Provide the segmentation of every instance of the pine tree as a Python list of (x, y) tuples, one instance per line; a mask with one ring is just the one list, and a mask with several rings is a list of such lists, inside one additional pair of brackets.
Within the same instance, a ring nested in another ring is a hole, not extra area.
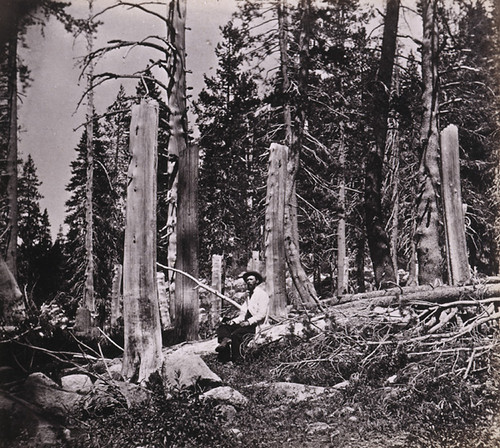
[(64, 10), (69, 4), (54, 0), (7, 0), (0, 2), (0, 170), (2, 174), (0, 181), (0, 246), (1, 256), (5, 258), (9, 268), (16, 276), (17, 268), (18, 210), (17, 204), (18, 160), (18, 131), (17, 120), (18, 74), (25, 87), (28, 79), (26, 66), (19, 63), (18, 52), (18, 43), (30, 25), (37, 24), (43, 25), (50, 16), (54, 16), (65, 25), (69, 32), (82, 24), (72, 17)]
[(199, 99), (195, 107), (198, 117), (197, 121), (200, 131), (199, 143), (202, 151), (202, 161), (200, 173), (200, 219), (201, 263), (202, 271), (207, 275), (212, 254), (223, 254), (229, 270), (244, 268), (252, 249), (256, 250), (260, 249), (258, 221), (262, 218), (262, 209), (259, 201), (263, 192), (257, 193), (257, 187), (264, 184), (258, 178), (261, 149), (256, 146), (254, 128), (256, 123), (255, 112), (259, 104), (256, 83), (251, 72), (245, 68), (246, 59), (244, 55), (245, 43), (245, 35), (230, 22), (222, 28), (223, 41), (215, 48), (220, 65), (214, 77), (205, 77), (206, 88), (200, 93)]
[[(494, 167), (494, 149), (497, 141), (498, 125), (495, 117), (498, 112), (493, 89), (499, 83), (492, 62), (497, 55), (497, 51), (494, 45), (495, 32), (493, 19), (483, 2), (461, 2), (459, 12), (441, 10), (442, 21), (450, 25), (443, 30), (442, 38), (444, 42), (440, 62), (442, 100), (440, 106), (440, 124), (443, 129), (450, 123), (459, 126), (459, 136), (461, 164), (462, 192), (463, 200), (467, 207), (467, 233), (470, 265), (477, 267), (480, 272), (491, 274), (497, 273), (494, 237), (494, 220), (498, 207), (489, 194), (493, 183)], [(447, 34), (449, 28), (452, 35)]]
[(131, 114), (130, 110), (133, 99), (127, 96), (124, 87), (120, 86), (116, 99), (107, 109), (104, 119), (100, 121), (102, 130), (102, 134), (101, 138), (107, 148), (105, 160), (105, 165), (108, 176), (109, 176), (108, 183), (111, 187), (111, 197), (113, 204), (108, 213), (109, 224), (113, 230), (113, 243), (116, 248), (114, 263), (122, 264), (123, 254), (123, 242), (125, 222), (127, 180), (127, 174), (130, 156), (129, 147), (129, 135)]
[(40, 209), (40, 201), (42, 197), (39, 191), (40, 183), (33, 159), (29, 154), (27, 160), (23, 165), (22, 172), (18, 183), (19, 237), (20, 243), (18, 249), (18, 271), (19, 283), (27, 292), (38, 306), (47, 298), (37, 294), (35, 290), (40, 280), (44, 259), (50, 250), (52, 245), (50, 233), (50, 225), (47, 209), (42, 213)]
[[(107, 148), (101, 137), (97, 119), (94, 124), (94, 161), (95, 165), (93, 185), (94, 229), (93, 234), (95, 277), (96, 309), (101, 324), (105, 318), (105, 309), (111, 286), (113, 265), (117, 258), (118, 248), (118, 240), (113, 220), (109, 219), (113, 212), (116, 203), (108, 170)], [(65, 222), (69, 227), (65, 249), (65, 255), (67, 259), (66, 276), (66, 289), (76, 300), (82, 297), (85, 278), (85, 267), (83, 261), (85, 257), (85, 184), (87, 165), (86, 131), (84, 132), (77, 148), (77, 159), (71, 163), (72, 176), (66, 190), (72, 193), (70, 199), (66, 202), (67, 212)]]

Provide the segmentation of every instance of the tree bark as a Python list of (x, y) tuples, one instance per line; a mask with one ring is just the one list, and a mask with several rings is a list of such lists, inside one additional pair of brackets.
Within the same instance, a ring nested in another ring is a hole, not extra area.
[(400, 280), (398, 270), (398, 242), (399, 234), (398, 230), (399, 214), (400, 207), (399, 202), (399, 152), (399, 133), (398, 124), (396, 119), (389, 120), (392, 124), (390, 131), (388, 129), (387, 147), (390, 148), (390, 153), (388, 163), (391, 174), (388, 178), (387, 192), (390, 197), (391, 206), (390, 219), (388, 223), (388, 232), (390, 235), (390, 248), (392, 263), (395, 270), (395, 275), (398, 285)]
[[(280, 59), (280, 66), (282, 78), (283, 119), (285, 127), (285, 144), (290, 148), (297, 143), (292, 123), (292, 115), (291, 110), (289, 69), (290, 61), (288, 51), (288, 17), (287, 0), (279, 0), (277, 10), (278, 16)], [(299, 248), (299, 238), (297, 208), (296, 186), (294, 182), (290, 195), (290, 200), (287, 204), (288, 208), (290, 232), (293, 243), (295, 247)], [(296, 282), (292, 282), (292, 297), (304, 299), (295, 283)], [(289, 267), (292, 272), (293, 267)]]
[(448, 125), (441, 133), (441, 159), (443, 210), (445, 227), (449, 278), (449, 284), (456, 285), (467, 283), (470, 279), (470, 267), (468, 261), (468, 256), (465, 231), (465, 224), (463, 206), (461, 193), (460, 170), (459, 151), (458, 128), (453, 125)]
[(253, 250), (250, 258), (247, 264), (247, 270), (250, 271), (254, 271), (261, 272), (262, 268), (262, 263), (260, 259), (260, 252), (256, 250)]
[(123, 305), (122, 290), (122, 286), (123, 268), (121, 264), (115, 264), (113, 271), (113, 275), (111, 297), (111, 308), (110, 323), (111, 327), (118, 327), (119, 319), (123, 317), (122, 309)]
[[(176, 262), (178, 243), (177, 239), (178, 193), (178, 169), (179, 157), (187, 148), (187, 120), (186, 97), (186, 72), (185, 39), (186, 15), (187, 0), (171, 0), (169, 5), (168, 18), (168, 39), (174, 51), (172, 52), (168, 69), (169, 82), (168, 103), (170, 114), (169, 120), (170, 134), (168, 145), (169, 173), (168, 213), (166, 226), (168, 242), (167, 261), (167, 266), (174, 267)], [(176, 274), (170, 271), (166, 273), (168, 279), (170, 299), (173, 303), (175, 299), (175, 290)]]
[(162, 367), (162, 346), (160, 317), (157, 290), (156, 265), (156, 189), (158, 105), (156, 101), (143, 99), (140, 104), (133, 106), (130, 137), (130, 145), (131, 159), (129, 169), (129, 183), (127, 191), (127, 205), (123, 272), (124, 320), (124, 336), (125, 342), (122, 374), (128, 379), (140, 382), (148, 379), (149, 375)]
[(339, 150), (339, 166), (340, 170), (339, 193), (338, 205), (340, 210), (337, 229), (337, 289), (336, 294), (340, 296), (346, 293), (348, 288), (348, 261), (346, 257), (347, 253), (346, 248), (346, 221), (345, 217), (346, 213), (345, 182), (345, 177), (344, 173), (345, 167), (345, 146), (343, 129), (342, 125), (342, 132)]
[[(216, 254), (212, 254), (212, 264), (211, 287), (220, 293), (222, 292), (222, 266), (223, 268), (222, 259), (222, 255)], [(215, 330), (219, 322), (221, 314), (222, 301), (219, 297), (209, 294), (208, 300), (210, 304), (209, 311), (209, 327), (211, 330)]]
[(168, 290), (165, 279), (165, 274), (162, 272), (157, 272), (157, 283), (158, 297), (160, 313), (160, 317), (161, 327), (163, 331), (172, 329), (171, 313), (170, 308), (170, 303), (168, 297)]
[[(7, 265), (14, 278), (17, 278), (17, 248), (18, 226), (18, 212), (17, 189), (18, 175), (17, 171), (18, 147), (17, 124), (17, 33), (14, 33), (9, 40), (8, 48), (8, 71), (9, 133), (7, 149), (7, 176), (8, 220), (8, 238), (6, 258)], [(15, 28), (17, 30), (17, 22)]]
[(477, 297), (484, 299), (496, 297), (500, 297), (500, 283), (484, 285), (478, 287), (477, 285), (457, 286), (441, 286), (434, 288), (428, 285), (424, 285), (406, 293), (393, 289), (385, 294), (374, 294), (381, 291), (374, 291), (372, 296), (355, 295), (343, 297), (336, 305), (341, 305), (349, 303), (354, 303), (371, 302), (372, 306), (410, 305), (418, 305), (418, 302), (443, 304), (455, 300), (465, 300), (468, 296), (472, 298)]
[[(91, 62), (88, 67), (87, 78), (87, 97), (86, 132), (87, 166), (85, 192), (86, 192), (85, 207), (85, 275), (83, 295), (83, 299), (78, 312), (78, 333), (91, 336), (93, 324), (93, 314), (95, 311), (94, 268), (93, 224), (94, 217), (93, 212), (94, 164), (93, 156), (94, 152), (93, 148), (94, 142), (93, 136), (94, 130), (93, 116), (94, 112), (93, 75), (94, 62)], [(93, 48), (93, 33), (90, 28), (86, 31), (87, 49), (87, 53), (91, 55)], [(89, 8), (89, 22), (93, 14), (93, 0), (88, 0)]]
[(0, 321), (1, 325), (12, 326), (18, 325), (25, 317), (25, 313), (26, 309), (22, 294), (14, 277), (4, 260), (0, 257)]
[[(492, 14), (495, 25), (497, 38), (496, 45), (496, 55), (494, 61), (494, 66), (496, 79), (500, 81), (500, 2), (495, 1), (493, 4)], [(497, 163), (495, 168), (494, 187), (495, 200), (496, 204), (500, 204), (500, 141), (496, 138), (495, 156)], [(498, 212), (494, 222), (495, 228), (496, 258), (496, 263), (497, 272), (500, 265), (500, 215)], [(499, 94), (498, 85), (497, 86), (497, 99)]]
[(396, 278), (390, 252), (390, 245), (385, 226), (385, 221), (382, 210), (382, 196), (383, 164), (387, 132), (387, 125), (392, 77), (396, 48), (399, 12), (399, 0), (387, 0), (387, 7), (385, 19), (381, 56), (378, 73), (372, 89), (373, 103), (371, 112), (375, 142), (367, 156), (365, 175), (365, 215), (368, 244), (373, 265), (376, 287), (385, 287), (396, 282)]
[[(178, 248), (177, 253), (176, 268), (197, 278), (199, 274), (198, 263), (199, 257), (198, 208), (198, 175), (199, 153), (198, 146), (190, 145), (187, 149), (181, 152), (179, 158), (179, 177), (177, 222), (178, 226), (177, 234)], [(190, 278), (178, 274), (176, 280), (174, 315), (175, 329), (175, 338), (177, 342), (197, 340), (199, 336), (199, 298), (197, 286)]]
[(293, 283), (300, 297), (303, 304), (309, 305), (318, 301), (315, 289), (304, 270), (300, 260), (300, 253), (293, 220), (294, 212), (293, 208), (297, 174), (300, 166), (300, 157), (304, 128), (307, 116), (307, 92), (309, 65), (309, 51), (311, 4), (311, 0), (301, 0), (300, 4), (301, 18), (299, 45), (299, 55), (300, 67), (298, 77), (298, 95), (296, 109), (296, 113), (294, 117), (294, 137), (290, 145), (287, 167), (287, 175), (285, 202), (284, 227), (285, 249), (287, 263)]
[(265, 245), (266, 289), (270, 297), (270, 314), (276, 318), (287, 318), (286, 299), (285, 264), (284, 229), (286, 175), (287, 147), (273, 143), (270, 148), (270, 156), (267, 187), (265, 222)]
[(423, 85), (422, 100), (423, 112), (420, 133), (421, 159), (418, 176), (419, 182), (419, 190), (417, 200), (417, 214), (416, 243), (418, 266), (418, 284), (443, 283), (445, 261), (442, 251), (442, 241), (440, 237), (442, 230), (440, 208), (440, 184), (439, 159), (438, 114), (438, 97), (439, 91), (438, 68), (437, 0), (424, 0), (422, 4), (423, 26), (422, 61), (422, 79)]

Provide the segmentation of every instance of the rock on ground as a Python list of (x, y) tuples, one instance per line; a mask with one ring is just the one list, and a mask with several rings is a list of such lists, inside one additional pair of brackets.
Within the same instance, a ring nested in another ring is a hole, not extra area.
[(219, 386), (222, 382), (219, 376), (212, 372), (198, 354), (186, 353), (181, 349), (166, 355), (164, 361), (162, 375), (167, 387), (172, 388), (184, 388), (199, 385), (203, 387), (214, 387)]
[(269, 391), (275, 398), (296, 403), (301, 402), (306, 400), (317, 399), (326, 394), (341, 394), (341, 392), (329, 389), (324, 387), (307, 385), (297, 383), (283, 382), (277, 382), (275, 383), (263, 383), (256, 385), (259, 387), (267, 387)]
[(221, 386), (210, 390), (200, 395), (200, 399), (207, 400), (211, 400), (231, 405), (236, 407), (240, 407), (244, 406), (248, 403), (248, 399), (243, 395), (239, 392), (228, 386)]
[(37, 406), (49, 414), (64, 417), (76, 410), (83, 401), (83, 396), (77, 393), (63, 390), (60, 386), (45, 375), (39, 372), (30, 375), (26, 380), (19, 391), (18, 396), (22, 399)]
[(65, 428), (55, 421), (49, 421), (43, 414), (42, 410), (27, 402), (4, 391), (0, 391), (0, 447), (11, 448), (15, 446), (25, 448), (26, 446), (49, 447), (53, 446), (59, 441), (64, 438)]
[(97, 380), (94, 385), (92, 391), (85, 397), (84, 408), (89, 411), (102, 413), (117, 406), (124, 405), (130, 409), (149, 402), (151, 399), (151, 392), (144, 388), (136, 384), (117, 381), (109, 381)]
[(91, 391), (93, 386), (92, 382), (89, 376), (84, 374), (74, 374), (61, 377), (61, 384), (63, 389), (67, 391), (74, 392), (83, 393), (81, 394), (87, 393)]

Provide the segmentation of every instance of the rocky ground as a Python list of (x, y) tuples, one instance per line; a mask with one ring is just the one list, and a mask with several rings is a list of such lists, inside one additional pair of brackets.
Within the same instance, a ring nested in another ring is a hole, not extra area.
[[(10, 367), (0, 367), (0, 447), (62, 446), (71, 447), (215, 447), (220, 446), (265, 447), (422, 448), (497, 448), (500, 444), (500, 419), (491, 393), (496, 390), (496, 378), (492, 378), (487, 394), (471, 407), (482, 407), (482, 414), (472, 420), (469, 409), (460, 417), (460, 402), (446, 414), (447, 403), (457, 392), (453, 384), (437, 393), (442, 394), (442, 401), (415, 403), (413, 411), (409, 391), (391, 375), (377, 387), (369, 387), (353, 375), (347, 380), (329, 384), (315, 372), (321, 371), (313, 358), (293, 359), (293, 351), (286, 355), (297, 365), (304, 365), (303, 376), (297, 376), (297, 371), (287, 370), (278, 358), (291, 347), (269, 344), (273, 348), (254, 349), (241, 364), (222, 364), (217, 361), (214, 351), (217, 341), (210, 340), (166, 348), (161, 387), (142, 387), (122, 381), (120, 359), (94, 361), (85, 367), (64, 369), (54, 380), (39, 372), (22, 378)], [(317, 345), (317, 335), (308, 341), (300, 342), (302, 353)], [(279, 332), (275, 327), (268, 339), (278, 339)], [(332, 362), (326, 371), (340, 367)], [(480, 388), (482, 384), (472, 384), (472, 388)], [(295, 338), (302, 329), (295, 328)], [(488, 401), (488, 406), (483, 406), (481, 400)]]

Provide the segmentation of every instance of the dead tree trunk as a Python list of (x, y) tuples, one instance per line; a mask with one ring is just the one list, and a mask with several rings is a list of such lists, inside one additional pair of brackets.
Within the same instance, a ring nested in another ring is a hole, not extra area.
[[(88, 67), (87, 78), (87, 87), (86, 144), (87, 153), (86, 158), (87, 166), (85, 192), (86, 193), (85, 206), (85, 268), (83, 298), (81, 305), (77, 312), (78, 333), (91, 336), (94, 323), (93, 314), (95, 310), (94, 268), (93, 223), (94, 219), (93, 212), (94, 164), (93, 156), (94, 152), (93, 148), (94, 142), (93, 136), (94, 130), (93, 116), (94, 112), (93, 81), (93, 72), (94, 62), (91, 62)], [(91, 55), (93, 48), (93, 33), (90, 26), (86, 32), (87, 48), (87, 53)], [(89, 22), (93, 14), (93, 0), (88, 0), (89, 10)]]
[[(174, 267), (176, 262), (178, 243), (177, 239), (178, 195), (178, 166), (180, 154), (187, 150), (187, 122), (186, 99), (186, 68), (185, 45), (186, 10), (187, 0), (171, 0), (168, 13), (168, 39), (173, 51), (170, 58), (170, 62), (168, 70), (170, 79), (169, 85), (168, 104), (170, 112), (169, 126), (170, 134), (168, 145), (169, 173), (168, 213), (166, 226), (168, 242), (167, 259), (167, 266)], [(170, 301), (175, 302), (175, 286), (176, 274), (171, 271), (166, 273), (168, 278)]]
[(168, 288), (165, 279), (165, 274), (162, 272), (157, 272), (157, 283), (158, 297), (160, 313), (160, 318), (161, 326), (163, 331), (170, 330), (172, 329), (171, 313), (170, 308), (170, 303), (168, 299)]
[(162, 344), (159, 305), (157, 295), (156, 262), (156, 190), (158, 105), (156, 101), (143, 99), (140, 104), (132, 107), (130, 142), (131, 159), (128, 173), (129, 181), (127, 192), (127, 205), (124, 254), (123, 279), (124, 313), (124, 336), (125, 342), (122, 373), (127, 379), (140, 382), (145, 380), (162, 366)]
[(346, 248), (346, 224), (345, 213), (346, 209), (345, 186), (345, 176), (344, 172), (345, 168), (345, 146), (343, 130), (343, 125), (339, 152), (339, 163), (340, 171), (339, 192), (338, 205), (340, 210), (337, 228), (337, 295), (339, 296), (345, 294), (348, 288), (348, 262), (346, 257), (347, 253)]
[[(177, 253), (176, 268), (191, 275), (192, 277), (197, 278), (199, 274), (198, 262), (199, 252), (198, 213), (198, 173), (199, 153), (198, 146), (191, 145), (179, 154), (179, 180), (178, 189), (177, 238), (178, 246)], [(186, 340), (190, 341), (198, 339), (199, 327), (199, 296), (196, 284), (189, 278), (183, 275), (177, 275), (176, 280), (174, 315), (175, 329), (175, 338), (178, 342)]]
[(469, 268), (465, 231), (465, 225), (461, 192), (459, 151), (458, 130), (456, 126), (450, 125), (441, 132), (441, 156), (442, 188), (443, 206), (447, 251), (449, 279), (449, 283), (453, 285), (457, 285), (465, 283), (470, 280), (470, 266)]
[[(285, 142), (289, 149), (293, 146), (297, 144), (297, 138), (292, 125), (292, 116), (291, 109), (289, 69), (290, 62), (288, 52), (288, 15), (287, 0), (280, 0), (277, 5), (279, 36), (280, 60), (280, 65), (282, 80), (283, 118), (285, 129)], [(289, 232), (294, 246), (299, 248), (299, 238), (297, 208), (297, 203), (296, 186), (294, 182), (291, 187), (289, 204), (287, 203), (289, 219)], [(294, 282), (292, 282), (292, 297), (301, 298), (300, 292)], [(293, 264), (290, 268), (291, 272), (294, 269)]]
[(250, 271), (254, 271), (261, 272), (262, 268), (262, 263), (260, 259), (260, 255), (259, 251), (255, 250), (254, 250), (247, 264), (247, 270)]
[[(212, 264), (211, 287), (215, 290), (220, 293), (222, 292), (222, 255), (214, 254), (212, 256)], [(210, 306), (209, 313), (209, 325), (210, 329), (215, 330), (220, 318), (221, 308), (222, 304), (220, 298), (214, 295), (210, 294), (209, 297), (209, 302)]]
[(376, 286), (384, 287), (396, 282), (394, 267), (391, 259), (389, 238), (385, 229), (385, 220), (382, 210), (382, 194), (383, 164), (387, 132), (387, 123), (389, 112), (389, 102), (392, 83), (392, 75), (396, 48), (399, 12), (399, 0), (387, 0), (387, 9), (385, 19), (381, 58), (378, 73), (372, 89), (372, 119), (375, 142), (367, 156), (365, 176), (365, 215), (368, 244), (373, 265)]
[[(8, 238), (6, 258), (7, 266), (15, 279), (17, 276), (17, 247), (18, 225), (17, 176), (18, 147), (17, 124), (17, 33), (14, 33), (9, 40), (8, 59), (8, 73), (9, 133), (7, 149), (7, 187), (8, 209)], [(18, 28), (16, 23), (15, 29)]]
[[(440, 286), (434, 288), (428, 285), (424, 285), (413, 289), (392, 289), (381, 295), (379, 290), (371, 293), (350, 295), (344, 297), (334, 306), (352, 303), (352, 307), (362, 303), (368, 303), (374, 306), (400, 306), (414, 305), (429, 303), (437, 303), (442, 304), (454, 301), (466, 301), (469, 296), (472, 300), (476, 299), (475, 303), (480, 306), (478, 299), (487, 299), (500, 297), (500, 284), (496, 283), (495, 284), (456, 286)], [(474, 300), (468, 304), (474, 306)]]
[(290, 146), (287, 167), (287, 175), (285, 200), (284, 231), (286, 260), (294, 286), (300, 297), (302, 303), (308, 305), (318, 302), (315, 289), (308, 277), (301, 263), (296, 227), (293, 221), (294, 211), (294, 199), (297, 175), (299, 169), (301, 148), (307, 115), (307, 90), (310, 58), (309, 49), (311, 10), (311, 0), (301, 0), (300, 4), (301, 18), (299, 45), (299, 51), (300, 69), (298, 75), (298, 94), (296, 112), (294, 118), (294, 136)]
[[(496, 139), (495, 155), (497, 162), (494, 173), (494, 200), (498, 205), (500, 202), (500, 141)], [(496, 252), (496, 267), (498, 273), (500, 264), (500, 215), (498, 212), (494, 222), (494, 229)], [(492, 15), (498, 37), (500, 34), (500, 2), (494, 2), (493, 5)], [(494, 64), (496, 79), (500, 80), (500, 58), (497, 50), (496, 63)], [(497, 49), (500, 48), (500, 40), (497, 40)]]
[(122, 284), (122, 280), (123, 268), (121, 264), (115, 264), (113, 271), (113, 275), (111, 297), (111, 307), (110, 324), (112, 328), (118, 326), (119, 319), (123, 317), (122, 306), (123, 308), (122, 289), (121, 291)]
[(286, 181), (287, 147), (273, 143), (270, 148), (270, 157), (267, 188), (265, 223), (265, 243), (266, 289), (270, 297), (270, 314), (274, 317), (279, 318), (286, 317), (287, 313), (286, 306), (285, 263), (284, 230), (285, 200)]
[(387, 134), (386, 145), (387, 146), (386, 153), (388, 153), (387, 161), (390, 173), (387, 177), (386, 193), (387, 199), (390, 203), (390, 219), (387, 224), (387, 232), (390, 236), (390, 248), (392, 263), (395, 270), (395, 276), (399, 285), (398, 262), (398, 228), (400, 204), (399, 203), (399, 133), (397, 120), (393, 118), (389, 120), (391, 124)]
[(422, 5), (423, 29), (422, 56), (422, 102), (423, 112), (420, 133), (421, 158), (419, 172), (419, 190), (417, 200), (417, 217), (416, 242), (418, 265), (418, 278), (419, 284), (435, 283), (443, 283), (445, 261), (442, 251), (442, 242), (440, 236), (442, 232), (440, 208), (440, 194), (441, 184), (439, 167), (438, 100), (439, 89), (438, 70), (438, 40), (437, 17), (437, 0), (423, 0)]
[(5, 261), (0, 257), (0, 322), (2, 326), (16, 326), (26, 317), (25, 314), (26, 309), (22, 294), (13, 275), (10, 271)]

